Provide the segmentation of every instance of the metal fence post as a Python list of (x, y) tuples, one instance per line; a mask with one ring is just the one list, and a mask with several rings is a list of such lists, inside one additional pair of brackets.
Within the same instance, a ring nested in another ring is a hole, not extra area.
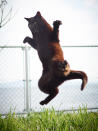
[(23, 111), (29, 112), (31, 109), (31, 92), (30, 89), (31, 91), (30, 84), (29, 71), (29, 51), (30, 47), (26, 46), (25, 47), (25, 110)]

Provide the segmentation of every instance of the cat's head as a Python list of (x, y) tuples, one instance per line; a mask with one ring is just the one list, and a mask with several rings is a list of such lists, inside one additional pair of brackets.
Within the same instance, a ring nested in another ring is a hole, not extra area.
[(34, 17), (26, 18), (25, 18), (28, 22), (28, 26), (31, 31), (33, 34), (39, 31), (39, 25), (41, 21), (41, 13), (38, 11), (36, 15)]
[(46, 22), (46, 20), (42, 17), (40, 12), (38, 11), (34, 17), (26, 18), (25, 18), (28, 22), (28, 26), (31, 31), (33, 34), (38, 32), (38, 33), (47, 29), (51, 29), (50, 25)]

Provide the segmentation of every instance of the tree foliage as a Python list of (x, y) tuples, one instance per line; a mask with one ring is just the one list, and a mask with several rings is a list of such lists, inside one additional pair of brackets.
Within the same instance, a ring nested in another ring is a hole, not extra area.
[[(1, 28), (4, 26), (11, 20), (12, 17), (11, 16), (12, 15), (12, 8), (9, 9), (8, 11), (6, 11), (6, 7), (7, 7), (8, 3), (6, 0), (2, 0), (0, 1), (0, 28)], [(6, 13), (7, 12), (7, 13)]]

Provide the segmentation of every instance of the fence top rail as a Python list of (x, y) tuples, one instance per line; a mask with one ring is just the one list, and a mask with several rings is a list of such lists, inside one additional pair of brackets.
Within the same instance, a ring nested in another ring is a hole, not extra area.
[[(92, 48), (93, 47), (98, 47), (98, 45), (62, 45), (60, 46), (66, 48), (64, 47), (72, 48), (80, 48), (83, 47), (81, 48), (90, 47)], [(20, 46), (14, 45), (16, 46), (12, 46), (8, 45), (10, 46), (0, 46), (0, 48), (25, 48), (26, 47), (31, 48), (31, 46)]]
[(11, 45), (7, 46), (0, 46), (0, 48), (25, 48), (25, 46), (16, 46), (18, 45), (14, 46), (9, 46)]
[(83, 48), (88, 47), (92, 47), (90, 48), (94, 47), (98, 47), (98, 45), (64, 45), (60, 47), (73, 47), (71, 48), (76, 47), (74, 48), (79, 47), (80, 48), (81, 47), (85, 47)]

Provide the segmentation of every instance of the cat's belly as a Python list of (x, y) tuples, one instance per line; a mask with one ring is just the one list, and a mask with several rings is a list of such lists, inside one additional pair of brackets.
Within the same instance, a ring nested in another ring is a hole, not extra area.
[(38, 54), (41, 61), (45, 60), (49, 60), (52, 59), (52, 58), (54, 54), (52, 50), (47, 47), (40, 47), (38, 50)]

